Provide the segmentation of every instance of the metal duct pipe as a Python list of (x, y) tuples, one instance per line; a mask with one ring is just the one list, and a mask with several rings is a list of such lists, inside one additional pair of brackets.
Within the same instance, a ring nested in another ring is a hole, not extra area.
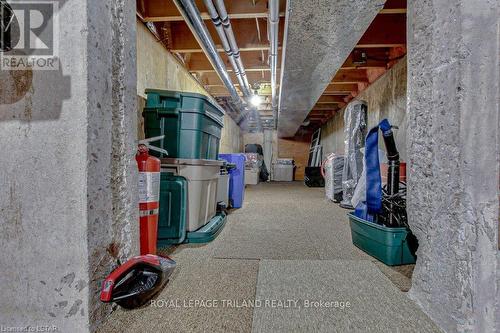
[(279, 14), (279, 0), (269, 0), (269, 6), (268, 21), (269, 23), (268, 36), (270, 43), (269, 61), (270, 65), (271, 75), (271, 87), (272, 99), (271, 99), (273, 111), (276, 125), (278, 116), (277, 111), (278, 107), (277, 94), (277, 69), (278, 47)]
[(237, 102), (242, 102), (241, 99), (236, 90), (226, 69), (225, 65), (217, 51), (216, 47), (206, 26), (201, 17), (200, 13), (193, 0), (175, 0), (175, 4), (193, 33), (198, 42), (204, 51), (207, 57), (216, 71), (232, 97)]
[[(224, 0), (215, 0), (215, 6), (218, 13), (218, 18), (221, 22), (225, 33), (226, 38), (230, 48), (231, 55), (234, 59), (237, 66), (237, 70), (243, 82), (242, 91), (245, 96), (249, 96), (253, 95), (251, 88), (247, 79), (245, 69), (240, 56), (240, 52), (230, 22), (227, 11), (225, 7)], [(205, 3), (210, 3), (211, 6), (213, 6), (212, 0), (206, 0)]]
[(223, 27), (222, 22), (212, 0), (204, 0), (205, 5), (207, 8), (209, 14), (218, 34), (222, 44), (222, 46), (227, 55), (233, 69), (238, 80), (238, 82), (244, 95), (246, 95), (246, 87), (245, 82), (242, 77), (240, 72), (239, 67), (234, 57), (225, 32)]

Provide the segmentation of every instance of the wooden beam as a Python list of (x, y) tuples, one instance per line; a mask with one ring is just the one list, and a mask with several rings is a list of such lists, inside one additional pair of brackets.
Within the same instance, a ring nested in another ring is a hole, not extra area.
[(386, 69), (367, 69), (367, 75), (369, 82), (369, 83), (373, 83), (375, 81), (386, 72)]
[[(239, 48), (240, 52), (266, 51), (269, 50), (269, 45), (265, 44), (255, 44), (253, 45), (248, 45), (244, 47)], [(180, 48), (182, 49), (172, 48), (170, 51), (174, 53), (201, 53), (204, 51), (200, 48), (194, 48), (188, 49)], [(217, 52), (222, 53), (224, 52), (223, 48), (219, 47), (216, 47)], [(391, 45), (387, 44), (390, 45), (386, 47), (393, 47), (402, 46), (400, 45)], [(281, 47), (278, 48), (281, 49)]]
[[(325, 89), (325, 93), (329, 91), (332, 92), (340, 92), (344, 94), (346, 94), (350, 93), (350, 92), (358, 89), (358, 85), (356, 84), (336, 83), (334, 82), (329, 84), (327, 88)], [(335, 95), (333, 94), (328, 94), (331, 95)]]
[[(324, 113), (314, 113), (312, 112), (306, 117), (310, 119), (313, 118), (323, 118), (329, 115), (330, 114)], [(331, 112), (333, 112), (332, 110)]]
[[(255, 51), (241, 52), (240, 54), (241, 58), (246, 70), (253, 71), (268, 71), (271, 69), (267, 63), (268, 50), (264, 51)], [(211, 64), (207, 58), (204, 53), (194, 53), (191, 57), (191, 64), (190, 71), (197, 72), (213, 72), (214, 70)], [(219, 54), (226, 65), (226, 68), (231, 69), (231, 66), (228, 58), (225, 53)], [(280, 69), (281, 55), (281, 51), (279, 51), (278, 58), (278, 70)], [(264, 55), (261, 53), (264, 52)]]
[(342, 96), (344, 98), (351, 95), (351, 92), (333, 91), (335, 90), (326, 89), (322, 95), (323, 96)]
[[(270, 72), (264, 72), (264, 78), (262, 78), (262, 74), (259, 72), (253, 72), (251, 71), (246, 73), (248, 80), (251, 84), (258, 82), (260, 83), (265, 82), (270, 82)], [(202, 74), (202, 76), (204, 81), (204, 85), (221, 85), (222, 82), (216, 72), (207, 72)], [(235, 72), (230, 71), (229, 74), (233, 83), (233, 84), (237, 85), (238, 81), (234, 73)]]
[[(170, 50), (172, 46), (172, 35), (171, 26), (169, 22), (164, 22), (166, 23), (163, 23), (160, 29), (163, 33), (163, 42), (167, 49)], [(186, 55), (190, 55), (189, 53)]]
[(367, 74), (366, 69), (362, 69), (348, 70), (340, 69), (335, 75), (332, 81), (332, 82), (337, 83), (347, 83), (356, 84), (359, 82), (368, 82)]
[(330, 110), (331, 109), (335, 109), (339, 108), (339, 104), (345, 104), (345, 102), (336, 102), (334, 103), (323, 103), (319, 104), (317, 102), (313, 109), (326, 109)]
[(335, 112), (336, 111), (330, 111), (327, 113), (315, 113), (313, 112), (309, 113), (308, 117), (311, 118), (311, 117), (316, 118), (322, 118), (330, 116), (331, 114)]
[(405, 14), (407, 13), (407, 9), (405, 8), (396, 8), (392, 9), (383, 9), (378, 13), (381, 14)]
[[(353, 63), (353, 58), (352, 53), (343, 64), (342, 69), (348, 70), (365, 69), (385, 69), (387, 66), (388, 56), (391, 49), (384, 48), (363, 49), (362, 51), (366, 54), (368, 58), (366, 63), (361, 65)], [(270, 68), (267, 64), (268, 49), (264, 51), (250, 51), (240, 53), (246, 71), (270, 71)], [(189, 70), (193, 72), (215, 72), (211, 64), (204, 53), (199, 52), (191, 54), (190, 66)], [(221, 57), (225, 63), (227, 68), (231, 70), (230, 63), (226, 54), (221, 52)], [(279, 50), (278, 59), (278, 72), (281, 66), (281, 50)]]
[(342, 96), (344, 99), (352, 95), (353, 92), (357, 92), (358, 90), (358, 84), (335, 83), (330, 83), (325, 90), (322, 95), (325, 96)]
[[(204, 88), (211, 94), (215, 96), (229, 96), (229, 94), (227, 90), (223, 84), (216, 84), (214, 85), (204, 85)], [(269, 96), (272, 94), (266, 94), (260, 93), (261, 96)], [(239, 87), (238, 83), (234, 85), (237, 87)]]
[(383, 68), (387, 68), (387, 64), (389, 60), (389, 53), (391, 49), (387, 48), (369, 48), (365, 49), (357, 48), (356, 52), (360, 53), (364, 53), (366, 56), (366, 63), (360, 64), (354, 62), (354, 51), (351, 53), (344, 63), (341, 68), (344, 69), (360, 69)]
[[(269, 44), (266, 42), (260, 42), (256, 31), (254, 19), (241, 19), (231, 21), (231, 23), (236, 40), (241, 51), (245, 52), (250, 51), (265, 51), (269, 49)], [(178, 22), (171, 22), (172, 40), (172, 52), (185, 53), (196, 53), (203, 52), (197, 41), (184, 21)], [(218, 51), (223, 53), (221, 42), (213, 24), (209, 23), (207, 26), (208, 30), (212, 37)], [(260, 30), (263, 36), (267, 36), (267, 25), (264, 20), (259, 20)], [(280, 20), (279, 39), (281, 41), (283, 37), (284, 26), (285, 20)]]
[[(269, 71), (271, 70), (267, 67), (259, 66), (255, 67), (253, 67), (251, 68), (245, 67), (245, 71), (248, 72), (256, 72)], [(212, 69), (198, 70), (194, 70), (190, 68), (189, 67), (189, 71), (192, 73), (211, 73), (216, 71)], [(233, 69), (230, 67), (226, 67), (228, 72), (233, 72)]]
[(406, 15), (402, 14), (388, 14), (384, 15), (377, 15), (361, 38), (358, 43), (357, 48), (384, 47), (395, 47), (407, 44), (406, 43)]
[(403, 47), (407, 44), (405, 43), (369, 43), (367, 44), (358, 44), (354, 47), (357, 48), (386, 48), (399, 47)]
[(406, 14), (407, 10), (407, 0), (387, 0), (385, 4), (383, 9), (378, 13), (380, 14)]
[(407, 7), (407, 0), (386, 0), (383, 11), (384, 10), (387, 9), (406, 9)]
[(335, 111), (339, 109), (340, 108), (336, 106), (334, 107), (315, 107), (310, 111)]
[[(374, 48), (383, 48), (404, 47), (406, 44), (406, 15), (402, 14), (388, 14), (386, 15), (377, 15), (355, 48), (361, 48), (365, 49)], [(261, 51), (268, 51), (269, 45), (266, 43), (259, 42), (257, 33), (255, 33), (255, 23), (254, 19), (241, 19), (232, 21), (233, 30), (241, 52)], [(203, 51), (198, 44), (185, 22), (171, 22), (171, 27), (173, 38), (171, 51), (181, 53), (202, 53)], [(207, 24), (207, 27), (217, 47), (218, 52), (223, 52), (220, 41), (213, 24)], [(263, 20), (259, 20), (261, 35), (267, 35), (267, 26)], [(284, 20), (280, 20), (279, 39), (281, 41), (283, 37), (284, 25)]]
[[(146, 9), (144, 15), (151, 21), (183, 21), (183, 19), (177, 8), (172, 0), (145, 0)], [(268, 10), (267, 5), (267, 1), (259, 1), (254, 4), (250, 1), (243, 1), (225, 1), (225, 6), (230, 18), (237, 19), (244, 18), (267, 17)], [(194, 0), (195, 4), (201, 14), (203, 19), (208, 20), (210, 19), (205, 6), (203, 0)], [(286, 0), (280, 0), (280, 7), (283, 11), (286, 7)], [(280, 15), (284, 16), (284, 11)]]
[[(253, 13), (234, 13), (228, 14), (230, 20), (243, 19), (268, 18), (268, 12), (255, 12)], [(148, 16), (144, 17), (144, 22), (177, 22), (182, 21), (185, 19), (180, 15), (176, 16)], [(210, 15), (206, 12), (202, 12), (204, 13), (200, 13), (201, 18), (206, 21), (211, 20)], [(285, 17), (285, 13), (281, 12), (279, 17)]]
[(345, 102), (343, 97), (341, 96), (328, 95), (324, 95), (323, 97), (322, 95), (316, 104), (328, 104), (337, 103), (335, 104), (343, 103)]
[(144, 18), (146, 11), (146, 9), (145, 0), (137, 0), (136, 5), (136, 9), (137, 15), (140, 19), (143, 23), (144, 22)]

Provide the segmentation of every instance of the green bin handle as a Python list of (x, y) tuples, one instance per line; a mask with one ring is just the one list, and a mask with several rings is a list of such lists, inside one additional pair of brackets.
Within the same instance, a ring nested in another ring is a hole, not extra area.
[(179, 114), (179, 108), (158, 108), (160, 109), (156, 109), (157, 113), (157, 116), (166, 115), (173, 115), (178, 116)]

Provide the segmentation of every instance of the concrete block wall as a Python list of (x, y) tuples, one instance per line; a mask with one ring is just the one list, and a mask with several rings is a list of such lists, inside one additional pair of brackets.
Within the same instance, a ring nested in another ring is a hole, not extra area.
[[(382, 119), (387, 118), (394, 125), (399, 127), (395, 132), (396, 143), (399, 150), (402, 160), (406, 160), (407, 155), (406, 151), (407, 121), (406, 103), (407, 59), (404, 57), (366, 89), (359, 94), (355, 99), (367, 102), (368, 108), (368, 127), (370, 128), (377, 125)], [(321, 140), (324, 156), (331, 153), (344, 153), (344, 112), (344, 108), (322, 127)], [(379, 137), (379, 146), (384, 150), (383, 138)]]
[(0, 71), (0, 141), (5, 149), (5, 158), (0, 158), (0, 242), (2, 249), (0, 257), (2, 296), (0, 300), (0, 322), (3, 327), (54, 326), (61, 332), (85, 332), (94, 330), (99, 322), (109, 313), (110, 308), (97, 300), (102, 280), (119, 260), (124, 260), (138, 251), (136, 171), (134, 155), (136, 120), (135, 13), (135, 0), (108, 1), (65, 0), (59, 2), (59, 70)]
[(499, 45), (499, 2), (483, 0), (423, 1), (408, 1), (408, 156), (409, 162), (408, 195), (408, 208), (409, 222), (420, 243), (410, 296), (422, 307), (427, 314), (447, 332), (500, 332), (500, 283), (498, 237), (499, 209), (498, 193), (499, 185)]
[[(194, 78), (185, 68), (179, 59), (166, 50), (164, 46), (156, 40), (155, 36), (151, 33), (143, 23), (137, 20), (137, 87), (138, 109), (138, 138), (144, 138), (142, 112), (146, 99), (145, 89), (150, 88), (163, 89), (197, 93), (209, 96), (208, 92)], [(239, 127), (229, 115), (224, 115), (224, 127), (221, 134), (220, 151), (222, 153), (242, 152), (242, 135)]]

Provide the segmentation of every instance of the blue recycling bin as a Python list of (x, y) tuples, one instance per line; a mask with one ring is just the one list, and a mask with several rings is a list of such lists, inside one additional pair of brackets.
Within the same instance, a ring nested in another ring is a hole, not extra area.
[(232, 208), (241, 208), (243, 204), (244, 197), (245, 183), (244, 177), (245, 169), (245, 155), (238, 153), (231, 154), (219, 154), (219, 158), (228, 162), (236, 165), (236, 169), (229, 170), (230, 177), (229, 184), (229, 198), (230, 204)]

